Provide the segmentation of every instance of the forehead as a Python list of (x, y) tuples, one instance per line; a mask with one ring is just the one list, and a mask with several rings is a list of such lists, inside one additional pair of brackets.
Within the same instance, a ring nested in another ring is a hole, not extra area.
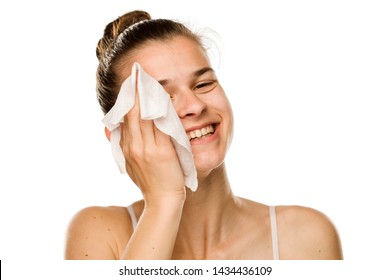
[(206, 53), (204, 50), (196, 41), (180, 36), (172, 39), (160, 41), (154, 40), (146, 43), (123, 62), (120, 71), (121, 79), (124, 79), (130, 75), (132, 66), (135, 62), (139, 63), (148, 74), (158, 80), (169, 79), (174, 80), (184, 76), (192, 74), (195, 71), (205, 67), (210, 67), (210, 63)]

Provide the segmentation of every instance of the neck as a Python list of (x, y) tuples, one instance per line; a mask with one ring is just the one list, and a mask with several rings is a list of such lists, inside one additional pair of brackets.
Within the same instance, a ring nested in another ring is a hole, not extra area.
[(216, 244), (220, 244), (232, 229), (236, 216), (232, 215), (240, 204), (239, 199), (234, 196), (231, 190), (224, 163), (221, 166), (214, 170), (207, 176), (199, 179), (198, 188), (196, 192), (187, 191), (187, 195), (176, 243), (176, 251), (181, 252), (185, 252), (185, 254), (192, 254), (194, 258), (207, 258), (210, 251), (211, 253)]

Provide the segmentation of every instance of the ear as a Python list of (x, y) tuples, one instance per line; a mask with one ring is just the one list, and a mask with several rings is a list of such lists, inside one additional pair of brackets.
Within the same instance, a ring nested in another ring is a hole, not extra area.
[(105, 134), (108, 140), (109, 142), (111, 138), (111, 133), (107, 128), (106, 126), (105, 129)]

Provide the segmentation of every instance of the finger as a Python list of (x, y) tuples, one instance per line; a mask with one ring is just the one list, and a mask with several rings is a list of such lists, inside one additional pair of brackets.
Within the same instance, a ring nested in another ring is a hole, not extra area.
[(141, 116), (140, 107), (140, 98), (138, 88), (138, 70), (136, 73), (136, 95), (134, 107), (135, 107), (134, 114), (137, 114), (138, 118), (140, 133), (142, 140), (145, 145), (155, 145), (154, 126), (154, 122), (151, 120), (142, 120)]
[(142, 136), (140, 128), (140, 122), (139, 101), (138, 92), (136, 91), (133, 108), (125, 115), (123, 124), (121, 126), (121, 147), (126, 159), (131, 161), (131, 159), (134, 155), (134, 151), (140, 151), (142, 146)]
[(126, 130), (127, 128), (130, 134), (129, 137), (139, 137), (141, 136), (141, 132), (139, 126), (140, 118), (140, 110), (139, 99), (138, 90), (136, 90), (133, 108), (125, 115), (124, 120), (124, 126)]
[(170, 136), (166, 134), (160, 130), (155, 126), (152, 128), (154, 129), (154, 133), (155, 141), (156, 145), (166, 148), (172, 146), (173, 149), (173, 144), (172, 144)]
[(153, 145), (154, 146), (156, 145), (155, 132), (155, 125), (153, 121), (151, 120), (140, 120), (140, 128), (142, 136), (143, 143), (147, 146)]

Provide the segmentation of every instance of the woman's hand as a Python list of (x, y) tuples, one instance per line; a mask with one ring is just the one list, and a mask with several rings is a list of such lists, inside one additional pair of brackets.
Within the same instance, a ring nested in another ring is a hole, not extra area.
[(121, 259), (171, 259), (182, 214), (183, 207), (186, 195), (184, 176), (175, 150), (169, 136), (158, 130), (153, 121), (141, 120), (138, 90), (135, 97), (134, 106), (125, 117), (121, 129), (121, 139), (120, 144), (126, 160), (126, 169), (128, 174), (141, 190), (144, 198), (145, 204), (142, 214), (130, 238), (124, 251), (121, 255)]
[(129, 175), (142, 191), (145, 201), (146, 207), (163, 203), (184, 202), (185, 198), (185, 191), (184, 176), (176, 153), (172, 143), (170, 137), (159, 130), (151, 120), (142, 120), (140, 116), (140, 109), (138, 91), (136, 94), (134, 106), (124, 118), (124, 122), (121, 128), (121, 145), (126, 161), (126, 170)]

